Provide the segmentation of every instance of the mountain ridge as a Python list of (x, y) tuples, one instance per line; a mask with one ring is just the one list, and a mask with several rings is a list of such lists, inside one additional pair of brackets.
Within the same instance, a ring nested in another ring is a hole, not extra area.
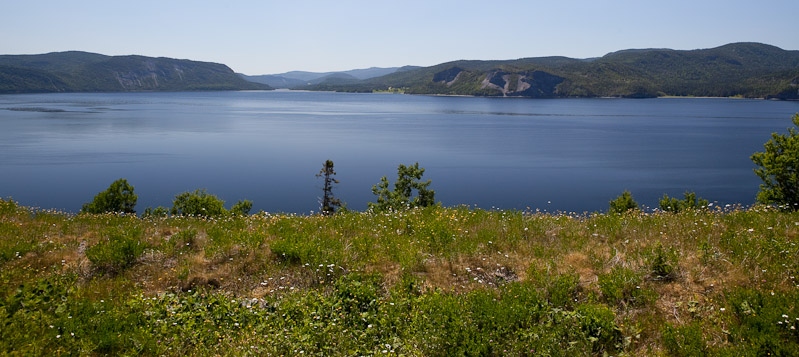
[(0, 55), (0, 93), (65, 92), (118, 92), (141, 91), (187, 91), (272, 89), (265, 85), (247, 81), (239, 77), (227, 66), (223, 64), (162, 57), (151, 57), (136, 55), (112, 56), (80, 51), (67, 51), (33, 55)]
[(452, 61), (345, 84), (320, 83), (303, 89), (354, 92), (384, 91), (396, 89), (409, 94), (496, 96), (510, 96), (540, 98), (573, 97), (617, 97), (646, 98), (662, 96), (699, 96), (728, 97), (733, 96), (778, 99), (799, 99), (799, 51), (792, 51), (761, 43), (743, 42), (723, 45), (715, 48), (691, 50), (678, 50), (657, 48), (619, 50), (597, 58), (579, 59), (557, 56), (523, 58), (512, 60), (464, 60)]

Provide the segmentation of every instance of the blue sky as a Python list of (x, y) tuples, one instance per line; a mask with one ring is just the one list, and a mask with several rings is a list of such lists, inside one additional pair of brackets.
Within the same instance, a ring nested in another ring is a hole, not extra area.
[(596, 57), (620, 49), (654, 47), (680, 49), (710, 48), (732, 42), (761, 42), (792, 50), (799, 50), (796, 20), (799, 9), (798, 0), (746, 1), (682, 1), (439, 1), (429, 0), (371, 1), (270, 1), (140, 0), (136, 1), (92, 0), (0, 0), (0, 54), (31, 54), (70, 50), (79, 50), (112, 55), (135, 54), (189, 59), (225, 63), (236, 71), (248, 74), (280, 73), (291, 70), (330, 71), (376, 66), (431, 65), (458, 59), (505, 59), (557, 55), (579, 58)]

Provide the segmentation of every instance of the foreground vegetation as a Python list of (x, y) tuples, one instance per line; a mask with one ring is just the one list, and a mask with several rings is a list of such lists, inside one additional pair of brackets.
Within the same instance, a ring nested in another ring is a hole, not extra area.
[(799, 249), (799, 213), (762, 206), (747, 208), (685, 209), (678, 213), (630, 211), (623, 214), (580, 215), (433, 207), (378, 213), (345, 212), (334, 215), (228, 215), (217, 218), (182, 216), (141, 218), (117, 214), (69, 214), (25, 208), (8, 199), (0, 202), (0, 352), (28, 355), (89, 354), (361, 355), (368, 354), (417, 355), (795, 355), (799, 354)]

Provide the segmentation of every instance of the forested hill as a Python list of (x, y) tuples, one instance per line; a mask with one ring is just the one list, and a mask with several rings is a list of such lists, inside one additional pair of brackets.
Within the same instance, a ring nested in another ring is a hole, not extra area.
[(734, 43), (715, 48), (695, 50), (647, 49), (617, 51), (595, 59), (575, 59), (563, 57), (544, 57), (497, 61), (457, 61), (395, 73), (354, 83), (334, 84), (322, 83), (305, 89), (367, 92), (394, 89), (413, 94), (542, 97), (646, 97), (669, 96), (705, 96), (724, 97), (737, 96), (759, 98), (799, 99), (799, 51), (788, 51), (769, 45), (757, 43)]
[(268, 86), (244, 80), (223, 64), (166, 58), (156, 58), (140, 56), (109, 56), (84, 52), (71, 51), (34, 55), (0, 55), (0, 93), (63, 92), (104, 92), (224, 90), (270, 89)]

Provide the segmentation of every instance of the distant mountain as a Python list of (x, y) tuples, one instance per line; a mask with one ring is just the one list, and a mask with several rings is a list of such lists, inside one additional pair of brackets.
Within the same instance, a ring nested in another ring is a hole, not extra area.
[(247, 81), (239, 77), (228, 67), (222, 64), (165, 58), (156, 58), (132, 55), (128, 56), (108, 56), (86, 52), (70, 51), (36, 55), (0, 55), (0, 93), (61, 92), (99, 92), (230, 90), (272, 89), (265, 85)]
[(318, 78), (309, 81), (308, 83), (309, 85), (328, 84), (332, 85), (343, 84), (356, 83), (361, 80), (353, 75), (342, 72), (334, 73)]
[(734, 43), (710, 49), (684, 51), (667, 49), (639, 49), (614, 52), (599, 58), (577, 59), (562, 57), (546, 57), (493, 61), (455, 61), (428, 67), (410, 69), (352, 83), (319, 83), (305, 89), (361, 92), (382, 91), (392, 88), (411, 94), (541, 97), (631, 97), (682, 96), (738, 96), (760, 98), (799, 99), (799, 51), (787, 51), (773, 46), (756, 43)]
[(335, 72), (317, 72), (295, 71), (277, 74), (252, 76), (240, 74), (244, 79), (255, 82), (266, 84), (274, 88), (281, 88), (298, 89), (315, 85), (327, 85), (350, 84), (360, 81), (410, 69), (421, 68), (414, 66), (406, 66), (404, 67), (395, 67), (387, 68), (373, 67), (365, 69), (358, 69)]
[(252, 76), (241, 74), (239, 74), (242, 78), (248, 81), (264, 84), (269, 86), (273, 88), (283, 89), (288, 88), (295, 88), (309, 85), (307, 81), (291, 78), (284, 77), (277, 75), (260, 75)]

